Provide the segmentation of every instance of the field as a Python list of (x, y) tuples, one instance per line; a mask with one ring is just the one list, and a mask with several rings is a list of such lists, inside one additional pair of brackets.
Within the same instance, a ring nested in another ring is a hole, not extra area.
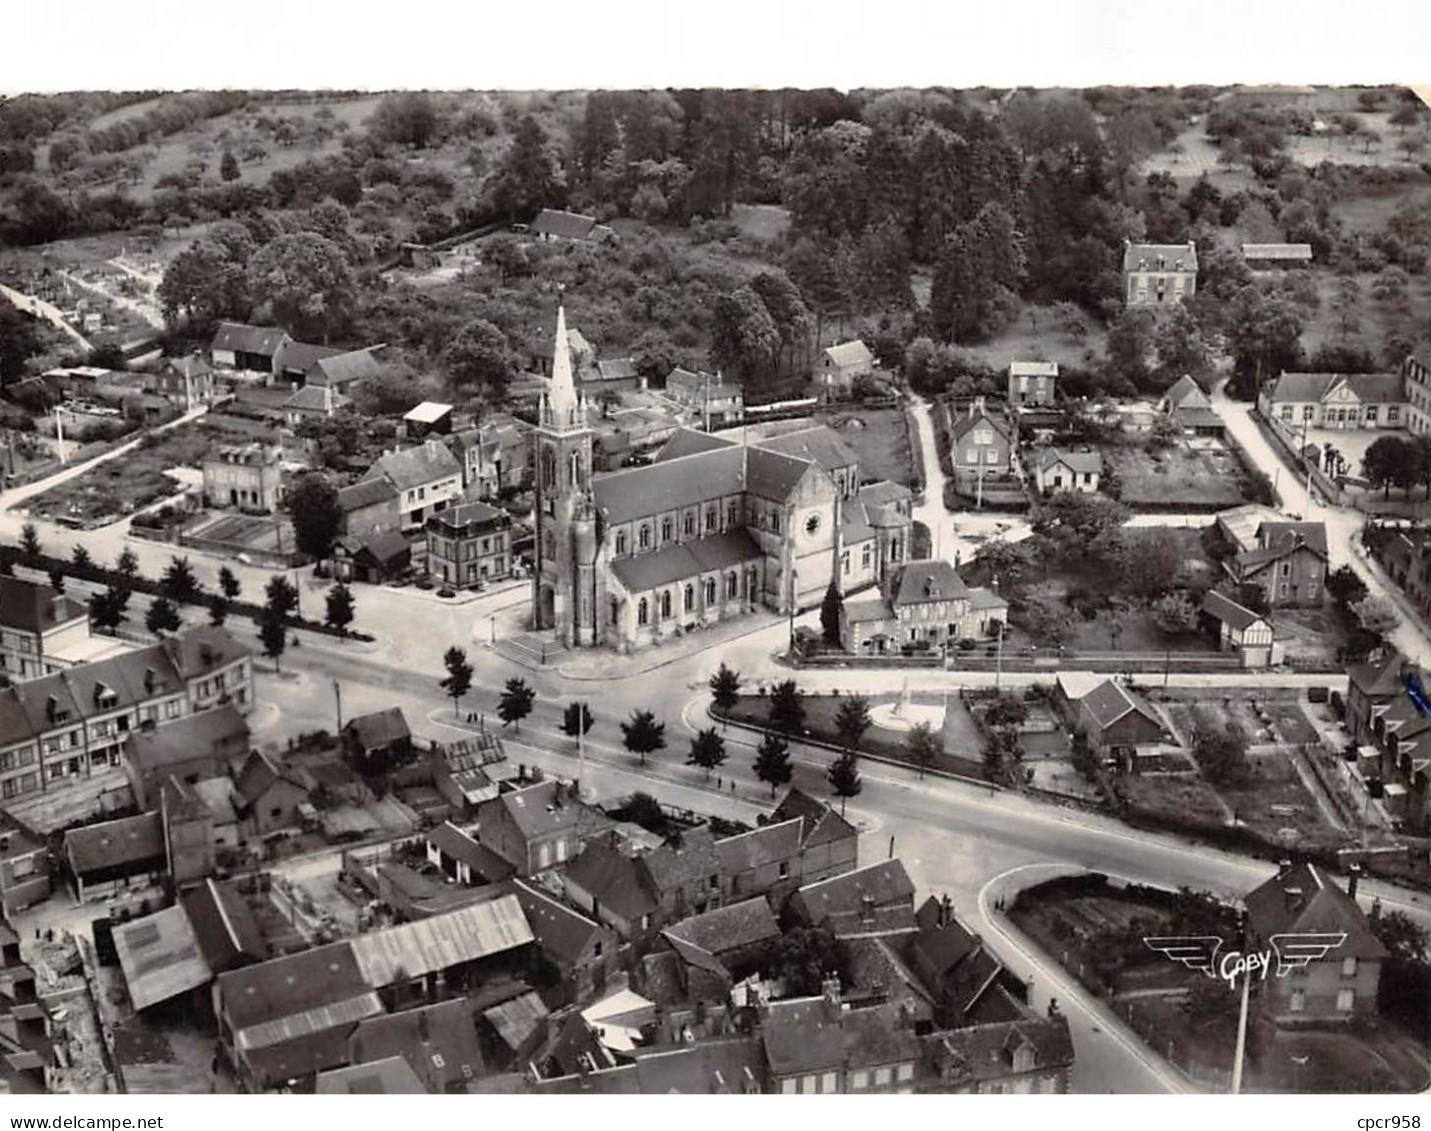
[(1029, 303), (1019, 303), (1019, 314), (1008, 323), (1002, 331), (989, 342), (960, 346), (960, 350), (981, 359), (997, 372), (1005, 371), (1012, 360), (1050, 360), (1065, 366), (1085, 367), (1095, 357), (1103, 353), (1106, 341), (1106, 331), (1096, 318), (1084, 317), (1089, 332), (1082, 339), (1076, 339), (1064, 333), (1058, 326), (1050, 308)]
[(1222, 799), (1236, 814), (1239, 822), (1268, 842), (1281, 842), (1297, 846), (1339, 844), (1346, 840), (1346, 835), (1326, 818), (1315, 800), (1303, 785), (1292, 763), (1290, 752), (1278, 752), (1263, 754), (1249, 754), (1248, 761), (1252, 776), (1245, 785), (1235, 787), (1224, 785), (1217, 788)]
[(1105, 448), (1103, 453), (1106, 466), (1115, 473), (1122, 487), (1121, 500), (1131, 508), (1149, 507), (1160, 510), (1187, 508), (1206, 510), (1235, 506), (1246, 501), (1243, 469), (1236, 456), (1225, 448), (1209, 451), (1194, 451), (1182, 444), (1159, 452), (1150, 452), (1130, 445)]
[(736, 204), (732, 210), (731, 219), (743, 235), (765, 242), (773, 241), (783, 235), (790, 225), (790, 215), (788, 210), (774, 205), (754, 205)]
[(816, 420), (831, 427), (859, 456), (861, 481), (868, 482), (888, 480), (908, 486), (917, 477), (917, 469), (913, 461), (907, 417), (901, 407), (888, 409), (823, 412), (817, 415)]
[(1334, 307), (1341, 278), (1327, 269), (1314, 272), (1319, 302), (1316, 312), (1310, 315), (1302, 340), (1309, 354), (1322, 345), (1348, 344), (1370, 349), (1374, 355), (1379, 355), (1381, 344), (1390, 332), (1397, 332), (1415, 339), (1418, 335), (1416, 312), (1425, 310), (1431, 299), (1431, 282), (1424, 276), (1412, 276), (1405, 304), (1399, 307), (1376, 301), (1370, 292), (1374, 275), (1363, 274), (1353, 276), (1360, 292), (1344, 323), (1342, 313)]

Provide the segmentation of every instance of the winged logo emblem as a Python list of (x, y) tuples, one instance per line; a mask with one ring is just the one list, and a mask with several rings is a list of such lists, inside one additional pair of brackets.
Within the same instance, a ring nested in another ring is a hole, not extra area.
[(1284, 977), (1294, 969), (1304, 968), (1311, 962), (1320, 960), (1331, 950), (1341, 946), (1347, 939), (1346, 932), (1332, 932), (1312, 933), (1272, 934), (1267, 941), (1277, 956), (1276, 976)]
[(1206, 935), (1202, 936), (1159, 936), (1145, 937), (1143, 941), (1152, 949), (1163, 954), (1167, 957), (1209, 977), (1218, 977), (1214, 962), (1225, 941), (1217, 936)]

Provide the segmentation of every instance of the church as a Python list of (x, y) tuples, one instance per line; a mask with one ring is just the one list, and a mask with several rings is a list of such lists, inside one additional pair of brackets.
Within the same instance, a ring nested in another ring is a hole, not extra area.
[(816, 425), (757, 440), (683, 430), (672, 436), (652, 464), (594, 475), (586, 400), (574, 383), (563, 310), (559, 309), (550, 387), (542, 397), (538, 426), (532, 431), (536, 471), (536, 534), (533, 597), (534, 628), (553, 631), (566, 647), (608, 646), (623, 652), (762, 608), (783, 613), (819, 605), (832, 579), (843, 593), (884, 584), (909, 555), (913, 503), (908, 488), (889, 482), (861, 484), (857, 456), (831, 429)]

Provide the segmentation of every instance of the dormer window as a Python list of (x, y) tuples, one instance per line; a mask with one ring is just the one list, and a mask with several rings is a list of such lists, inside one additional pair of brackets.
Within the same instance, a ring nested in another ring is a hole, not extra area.
[(117, 693), (102, 682), (97, 682), (94, 689), (94, 695), (95, 705), (101, 709), (108, 709), (114, 707), (117, 702)]

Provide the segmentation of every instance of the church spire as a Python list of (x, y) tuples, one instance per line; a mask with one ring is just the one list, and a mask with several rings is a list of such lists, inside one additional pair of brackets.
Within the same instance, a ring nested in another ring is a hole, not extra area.
[(568, 428), (580, 423), (577, 417), (579, 401), (573, 377), (570, 355), (570, 350), (563, 306), (559, 304), (549, 400), (552, 421), (558, 428)]

